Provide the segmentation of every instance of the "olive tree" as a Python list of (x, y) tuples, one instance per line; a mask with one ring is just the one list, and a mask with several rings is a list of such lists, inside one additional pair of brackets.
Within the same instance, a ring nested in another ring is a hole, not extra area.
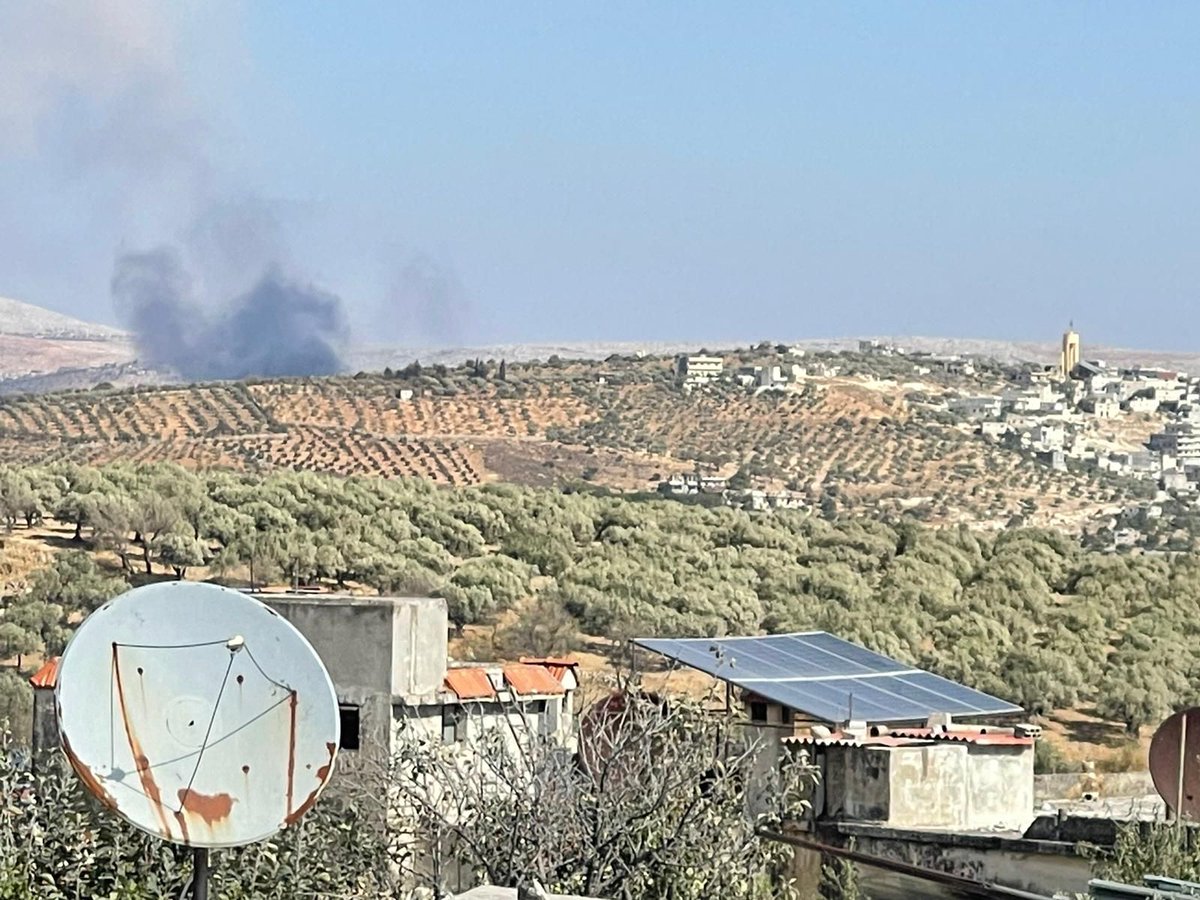
[[(392, 766), (394, 821), (406, 823), (416, 838), (401, 861), (409, 879), (445, 893), (450, 870), (463, 865), (484, 881), (502, 886), (531, 887), (535, 881), (554, 891), (618, 898), (743, 898), (749, 900), (795, 896), (783, 870), (788, 851), (757, 836), (756, 829), (799, 813), (803, 806), (802, 791), (812, 778), (806, 766), (759, 767), (757, 743), (741, 739), (735, 720), (714, 717), (691, 701), (665, 702), (628, 689), (602, 700), (581, 723), (580, 754), (572, 754), (514, 721), (516, 709), (505, 725), (486, 729), (482, 720), (470, 722), (471, 743), (443, 743), (441, 734), (429, 737), (408, 729)], [(761, 798), (770, 799), (756, 812)]]

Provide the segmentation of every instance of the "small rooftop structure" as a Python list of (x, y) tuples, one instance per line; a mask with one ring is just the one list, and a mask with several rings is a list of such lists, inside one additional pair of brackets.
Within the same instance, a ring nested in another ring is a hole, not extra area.
[(715, 638), (662, 639), (638, 638), (633, 643), (741, 688), (745, 692), (795, 711), (815, 721), (836, 724), (857, 719), (874, 723), (898, 724), (903, 723), (923, 724), (934, 714), (949, 714), (956, 717), (1013, 716), (1023, 713), (1016, 705), (875, 652), (822, 631), (777, 635)]
[(59, 734), (56, 714), (54, 693), (57, 682), (60, 657), (49, 657), (41, 667), (29, 680), (33, 690), (33, 699), (31, 745), (33, 763), (36, 768), (44, 754), (58, 750), (59, 742)]
[(814, 818), (871, 822), (889, 827), (1023, 832), (1033, 818), (1033, 763), (1036, 728), (1000, 728), (933, 724), (919, 728), (890, 730), (885, 728), (859, 729), (783, 739), (785, 747), (804, 751), (823, 774), (811, 800)]

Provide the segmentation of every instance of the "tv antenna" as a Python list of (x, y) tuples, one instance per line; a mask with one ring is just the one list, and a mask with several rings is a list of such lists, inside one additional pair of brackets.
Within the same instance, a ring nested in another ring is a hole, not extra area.
[(330, 778), (339, 743), (339, 716), (335, 690), (320, 659), (300, 632), (263, 603), (241, 592), (205, 583), (169, 582), (135, 588), (104, 604), (83, 621), (62, 655), (56, 690), (57, 712), (63, 750), (82, 783), (105, 806), (151, 836), (193, 848), (192, 899), (208, 900), (209, 851), (262, 841), (297, 821), (313, 805)]

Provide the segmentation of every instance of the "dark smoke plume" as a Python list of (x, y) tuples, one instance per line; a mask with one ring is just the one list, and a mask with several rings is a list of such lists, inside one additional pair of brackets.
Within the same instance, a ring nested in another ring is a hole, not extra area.
[(348, 335), (341, 300), (332, 294), (288, 280), (275, 269), (269, 269), (252, 289), (217, 311), (208, 311), (193, 300), (191, 282), (178, 253), (168, 247), (145, 252), (126, 254), (117, 258), (111, 286), (115, 309), (134, 334), (143, 363), (170, 368), (189, 380), (236, 379), (251, 376), (295, 376), (335, 374), (344, 368), (337, 348)]

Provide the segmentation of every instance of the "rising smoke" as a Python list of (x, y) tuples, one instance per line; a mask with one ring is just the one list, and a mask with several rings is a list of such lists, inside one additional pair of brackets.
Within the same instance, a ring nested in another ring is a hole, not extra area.
[(424, 253), (413, 253), (407, 257), (397, 271), (379, 310), (380, 336), (395, 340), (417, 339), (444, 345), (462, 341), (471, 310), (464, 288), (452, 266)]
[(340, 299), (333, 294), (285, 278), (276, 268), (269, 269), (251, 289), (217, 308), (195, 301), (191, 281), (178, 251), (166, 247), (118, 256), (111, 284), (114, 305), (126, 325), (133, 331), (143, 363), (168, 368), (191, 380), (236, 379), (251, 376), (290, 376), (335, 374), (344, 368), (338, 348), (347, 336), (346, 319)]

